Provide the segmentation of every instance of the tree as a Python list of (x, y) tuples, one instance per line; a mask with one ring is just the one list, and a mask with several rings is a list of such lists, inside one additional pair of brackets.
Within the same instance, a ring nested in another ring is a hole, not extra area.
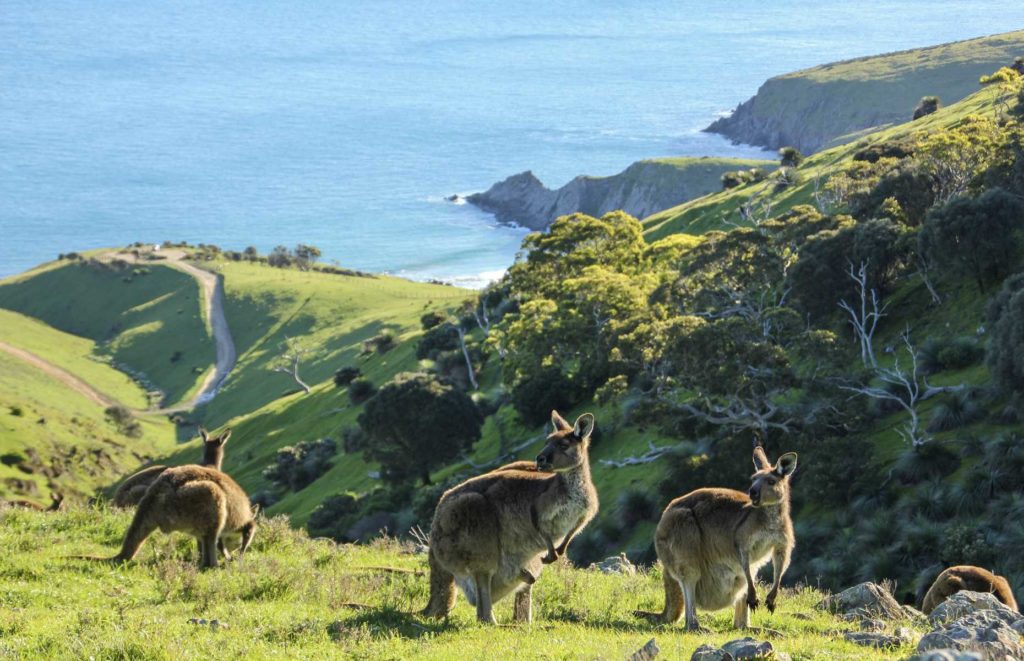
[(315, 246), (304, 244), (298, 244), (294, 251), (295, 263), (303, 270), (307, 270), (318, 260), (322, 253), (320, 249)]
[(1018, 234), (1024, 218), (1024, 204), (1015, 196), (995, 187), (976, 198), (958, 198), (944, 206), (930, 212), (919, 236), (921, 251), (929, 258), (957, 273), (974, 279), (980, 292), (984, 292), (987, 284), (1005, 277), (1016, 262), (1020, 241)]
[(936, 112), (941, 106), (941, 102), (938, 96), (924, 96), (919, 102), (914, 110), (912, 119), (916, 120)]
[(291, 252), (286, 246), (278, 245), (271, 252), (267, 258), (267, 263), (271, 266), (281, 268), (287, 267), (291, 265), (293, 261), (293, 256)]
[(1007, 392), (1024, 392), (1024, 273), (1020, 273), (1007, 279), (1000, 290), (989, 303), (987, 309), (987, 323), (991, 339), (986, 359), (989, 369), (997, 383)]
[(243, 254), (247, 261), (255, 261), (258, 257), (259, 254), (257, 248), (254, 246), (249, 246), (244, 249)]
[(273, 371), (288, 374), (301, 387), (305, 394), (310, 394), (311, 388), (301, 378), (299, 373), (301, 361), (310, 356), (314, 352), (310, 348), (303, 346), (299, 340), (292, 338), (286, 338), (285, 342), (281, 344), (282, 353), (277, 360), (276, 364), (272, 367)]
[(803, 162), (804, 158), (803, 154), (795, 147), (791, 146), (787, 146), (779, 149), (780, 162), (782, 167), (797, 167)]
[(368, 401), (357, 422), (370, 439), (365, 451), (366, 458), (381, 463), (382, 478), (393, 483), (401, 483), (415, 477), (421, 478), (424, 484), (431, 484), (430, 473), (434, 468), (447, 464), (469, 450), (479, 438), (483, 421), (478, 409), (467, 394), (425, 373), (402, 373), (385, 385)]
[(853, 307), (844, 299), (840, 301), (839, 305), (850, 317), (849, 321), (854, 330), (856, 338), (860, 346), (862, 363), (864, 366), (877, 367), (877, 361), (874, 354), (873, 345), (873, 336), (879, 320), (885, 315), (884, 311), (888, 304), (880, 306), (877, 291), (868, 285), (868, 270), (866, 261), (862, 261), (856, 272), (851, 261), (849, 265), (848, 275), (856, 285), (859, 295), (860, 302), (858, 307)]
[(967, 193), (971, 183), (986, 171), (1001, 145), (1002, 131), (998, 123), (990, 119), (970, 114), (955, 128), (930, 132), (915, 147), (915, 157), (935, 180), (935, 201), (940, 204)]

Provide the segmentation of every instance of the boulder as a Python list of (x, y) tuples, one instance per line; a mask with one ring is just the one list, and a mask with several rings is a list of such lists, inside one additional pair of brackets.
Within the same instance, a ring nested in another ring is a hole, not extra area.
[(737, 661), (759, 659), (769, 659), (774, 658), (774, 650), (772, 644), (766, 641), (758, 641), (749, 637), (730, 641), (722, 645), (722, 649)]
[(654, 638), (652, 638), (642, 647), (629, 657), (628, 661), (652, 661), (657, 657), (660, 652), (660, 650)]
[(992, 593), (967, 591), (961, 591), (939, 604), (930, 614), (929, 619), (932, 625), (939, 626), (959, 619), (972, 613), (989, 610), (1005, 613), (1005, 621), (1012, 626), (1016, 620), (1024, 620), (1024, 616), (1020, 615), (1001, 602)]
[(721, 649), (707, 644), (703, 644), (697, 648), (691, 656), (690, 661), (734, 661), (733, 657), (728, 653)]
[(1020, 633), (1011, 626), (1010, 622), (1018, 623), (1012, 616), (1018, 615), (1012, 611), (1003, 612), (999, 610), (990, 609), (976, 611), (951, 622), (942, 625), (924, 636), (918, 644), (918, 652), (927, 652), (931, 650), (949, 650), (978, 652), (992, 661), (1006, 661), (1024, 659), (1024, 645), (1022, 645)]
[(899, 647), (909, 642), (914, 638), (912, 633), (907, 627), (900, 627), (892, 634), (873, 631), (848, 632), (844, 634), (845, 639), (856, 644), (864, 646), (873, 647), (877, 649), (891, 649)]
[(900, 605), (885, 588), (874, 583), (866, 582), (850, 588), (838, 594), (828, 596), (818, 604), (816, 608), (836, 613), (865, 618), (890, 620), (905, 619), (907, 615)]
[(965, 652), (948, 649), (933, 650), (911, 657), (908, 661), (985, 661), (984, 657), (981, 653), (975, 652)]
[(636, 574), (636, 568), (627, 557), (625, 553), (621, 553), (617, 556), (611, 556), (598, 563), (592, 563), (588, 568), (598, 570), (606, 574), (618, 574), (632, 576)]

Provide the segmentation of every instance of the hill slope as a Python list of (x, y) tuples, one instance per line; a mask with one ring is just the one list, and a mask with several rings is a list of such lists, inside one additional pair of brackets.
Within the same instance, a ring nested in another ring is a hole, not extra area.
[(772, 78), (763, 84), (755, 96), (739, 105), (730, 116), (717, 120), (706, 129), (736, 141), (776, 149), (790, 144), (808, 153), (851, 139), (852, 135), (870, 128), (878, 128), (909, 121), (919, 100), (926, 95), (938, 96), (945, 105), (957, 102), (975, 91), (979, 77), (1011, 63), (1016, 56), (1024, 55), (1024, 30), (942, 45), (832, 63)]

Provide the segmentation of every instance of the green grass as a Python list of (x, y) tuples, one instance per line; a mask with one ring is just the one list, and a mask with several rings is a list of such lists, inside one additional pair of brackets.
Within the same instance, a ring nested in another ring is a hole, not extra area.
[[(878, 129), (909, 121), (918, 102), (924, 96), (937, 96), (947, 105), (960, 101), (977, 90), (979, 77), (1011, 63), (1015, 57), (1024, 53), (1024, 30), (958, 42), (831, 63), (769, 79), (740, 112), (744, 124), (753, 123), (766, 127), (763, 133), (788, 136), (788, 141), (810, 151), (848, 141), (869, 129)], [(726, 132), (731, 138), (743, 140), (742, 128), (739, 133)]]
[(176, 403), (195, 388), (214, 360), (214, 348), (201, 313), (201, 292), (193, 277), (172, 268), (154, 263), (119, 271), (98, 268), (75, 262), (39, 269), (0, 281), (0, 307), (36, 318), (61, 331), (92, 340), (100, 353), (144, 376), (166, 394), (164, 405)]
[(142, 432), (141, 438), (126, 438), (105, 418), (101, 407), (61, 382), (5, 352), (0, 352), (0, 452), (6, 460), (0, 466), (0, 496), (25, 498), (48, 505), (50, 491), (58, 491), (72, 499), (86, 497), (132, 470), (145, 458), (168, 453), (174, 447), (175, 431), (170, 422), (159, 416), (139, 416)]
[(0, 341), (30, 352), (67, 371), (110, 398), (130, 408), (146, 409), (149, 402), (144, 390), (127, 375), (111, 367), (105, 358), (100, 354), (94, 341), (57, 330), (39, 321), (11, 311), (0, 309)]
[[(686, 634), (680, 625), (653, 626), (632, 616), (633, 609), (659, 610), (663, 600), (658, 570), (627, 577), (574, 568), (562, 563), (547, 567), (534, 589), (534, 624), (510, 624), (511, 601), (498, 602), (495, 611), (502, 626), (479, 626), (462, 596), (448, 621), (426, 620), (415, 613), (427, 602), (426, 557), (390, 539), (362, 547), (310, 540), (279, 519), (264, 522), (244, 563), (199, 573), (191, 562), (195, 544), (185, 536), (155, 533), (133, 563), (118, 567), (66, 557), (75, 554), (113, 555), (129, 521), (128, 515), (80, 509), (52, 514), (8, 510), (0, 515), (0, 545), (9, 550), (0, 560), (0, 590), (6, 607), (0, 615), (0, 654), (11, 658), (326, 658), (453, 659), (482, 658), (622, 659), (655, 637), (665, 659), (686, 659), (701, 643), (721, 644), (745, 635), (731, 628), (730, 611), (700, 614), (710, 633)], [(909, 655), (911, 648), (881, 652), (847, 643), (841, 634), (855, 626), (813, 608), (823, 595), (811, 589), (784, 590), (775, 615), (757, 610), (752, 624), (781, 632), (772, 644), (795, 659), (883, 659)], [(217, 619), (228, 626), (217, 631), (188, 621), (193, 618)]]

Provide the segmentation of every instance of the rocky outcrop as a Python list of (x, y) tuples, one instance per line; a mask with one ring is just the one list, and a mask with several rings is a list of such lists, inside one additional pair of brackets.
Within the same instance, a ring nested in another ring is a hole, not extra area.
[(560, 189), (550, 190), (530, 171), (514, 175), (494, 185), (486, 191), (467, 196), (466, 200), (483, 210), (494, 214), (499, 221), (521, 225), (533, 230), (544, 230), (557, 217), (578, 212), (594, 216), (600, 216), (611, 211), (621, 210), (639, 219), (721, 189), (721, 175), (727, 171), (774, 165), (768, 162), (708, 157), (647, 160), (635, 163), (621, 173), (606, 177), (578, 176)]
[(994, 660), (1024, 659), (1024, 617), (1001, 603), (992, 594), (967, 591), (961, 591), (940, 605), (930, 614), (929, 619), (935, 628), (921, 639), (918, 645), (919, 658), (930, 658), (929, 653), (944, 650), (959, 653), (978, 653), (984, 658)]
[(917, 104), (923, 96), (939, 96), (944, 106), (956, 102), (977, 91), (979, 77), (1011, 63), (1024, 49), (1024, 30), (989, 37), (833, 63), (768, 79), (752, 98), (738, 106), (731, 114), (712, 123), (706, 130), (720, 134), (736, 142), (776, 149), (790, 144), (807, 153), (855, 138), (863, 130), (911, 120)]
[(855, 619), (876, 619), (889, 620), (906, 619), (908, 614), (885, 588), (875, 583), (865, 582), (835, 595), (830, 595), (820, 602), (816, 607), (821, 610), (825, 610)]

